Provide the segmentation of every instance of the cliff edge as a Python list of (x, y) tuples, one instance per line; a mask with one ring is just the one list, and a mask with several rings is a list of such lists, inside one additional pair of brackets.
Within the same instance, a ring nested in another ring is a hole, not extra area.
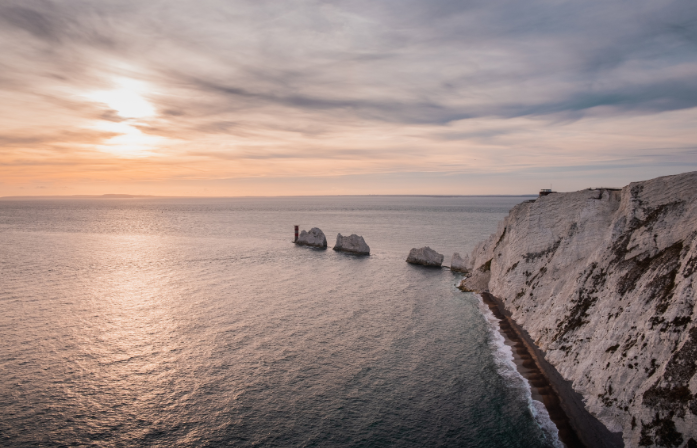
[(514, 320), (526, 330), (545, 357), (584, 399), (587, 409), (613, 432), (621, 432), (626, 446), (697, 447), (697, 317), (695, 299), (697, 260), (697, 171), (630, 184), (621, 190), (593, 189), (570, 193), (556, 193), (517, 205), (500, 224), (497, 232), (476, 247), (469, 259), (472, 276), (463, 281), (463, 288), (481, 291), (486, 289), (502, 300)]

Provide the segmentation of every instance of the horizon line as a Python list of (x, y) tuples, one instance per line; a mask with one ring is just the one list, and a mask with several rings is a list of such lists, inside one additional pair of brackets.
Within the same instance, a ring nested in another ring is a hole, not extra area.
[(0, 200), (7, 199), (143, 199), (156, 198), (179, 199), (206, 199), (261, 198), (288, 198), (311, 197), (441, 197), (445, 198), (450, 197), (536, 197), (540, 194), (536, 193), (534, 194), (521, 194), (517, 195), (509, 194), (405, 194), (347, 194), (325, 195), (258, 195), (252, 196), (248, 195), (244, 196), (181, 196), (145, 195), (117, 194), (89, 195), (22, 195), (0, 196)]

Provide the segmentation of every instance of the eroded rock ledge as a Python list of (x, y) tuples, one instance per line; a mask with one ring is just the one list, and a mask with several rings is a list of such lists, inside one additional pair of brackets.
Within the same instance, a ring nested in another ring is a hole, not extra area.
[(468, 290), (488, 290), (502, 301), (514, 320), (526, 330), (549, 362), (583, 396), (587, 409), (613, 432), (621, 432), (626, 446), (697, 447), (697, 324), (695, 291), (697, 279), (697, 172), (629, 184), (620, 191), (595, 189), (549, 195), (517, 205), (499, 226), (498, 231), (474, 250), (466, 267), (473, 274), (461, 285)]

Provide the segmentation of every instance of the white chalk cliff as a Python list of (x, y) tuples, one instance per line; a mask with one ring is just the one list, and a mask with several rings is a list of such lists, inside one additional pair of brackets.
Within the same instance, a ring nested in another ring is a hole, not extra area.
[(473, 251), (468, 268), (473, 271), (472, 277), (463, 281), (463, 288), (480, 291), (486, 289), (503, 301), (515, 320), (527, 331), (548, 360), (584, 399), (587, 408), (613, 432), (622, 432), (626, 446), (696, 447), (697, 443), (697, 316), (695, 292), (697, 283), (697, 172), (629, 184), (620, 191), (604, 189), (552, 194), (517, 205), (499, 226), (498, 231)]
[(315, 227), (308, 232), (304, 230), (302, 230), (296, 242), (297, 245), (304, 245), (314, 247), (323, 248), (327, 248), (327, 243), (326, 238), (324, 234), (320, 229)]
[(370, 255), (370, 248), (365, 242), (362, 236), (360, 236), (353, 234), (347, 237), (343, 236), (339, 233), (337, 236), (336, 245), (332, 248), (336, 251), (348, 252), (359, 255)]

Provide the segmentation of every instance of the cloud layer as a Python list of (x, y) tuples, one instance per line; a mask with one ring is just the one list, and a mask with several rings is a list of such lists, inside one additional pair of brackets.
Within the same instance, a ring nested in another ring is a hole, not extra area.
[[(697, 4), (690, 0), (655, 2), (533, 0), (528, 2), (431, 0), (341, 1), (230, 1), (224, 0), (92, 1), (6, 0), (0, 6), (0, 175), (0, 195), (48, 182), (52, 185), (143, 185), (167, 185), (249, 178), (302, 179), (321, 176), (327, 186), (339, 176), (390, 176), (409, 180), (409, 173), (440, 173), (441, 177), (510, 173), (510, 193), (524, 186), (515, 182), (531, 170), (563, 178), (575, 171), (577, 180), (603, 172), (647, 177), (697, 168), (697, 111)], [(147, 102), (153, 113), (126, 113), (113, 98), (122, 90), (124, 98)], [(389, 192), (418, 193), (420, 175)], [(269, 182), (265, 194), (284, 194), (280, 181)], [(216, 194), (239, 194), (232, 186), (216, 190)], [(375, 193), (386, 192), (376, 180)], [(469, 193), (467, 188), (441, 193)], [(443, 180), (443, 189), (458, 188)], [(341, 192), (353, 192), (348, 182)]]

